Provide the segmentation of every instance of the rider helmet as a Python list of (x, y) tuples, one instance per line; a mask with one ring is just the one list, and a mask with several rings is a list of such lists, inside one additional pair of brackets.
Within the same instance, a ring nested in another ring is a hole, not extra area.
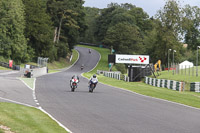
[(94, 73), (93, 78), (96, 78), (96, 75)]

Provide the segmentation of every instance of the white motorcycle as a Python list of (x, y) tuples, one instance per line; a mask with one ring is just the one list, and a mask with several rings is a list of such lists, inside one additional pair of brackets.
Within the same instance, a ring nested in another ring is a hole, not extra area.
[(89, 93), (90, 91), (92, 93), (96, 86), (97, 82), (98, 81), (90, 81), (89, 89)]

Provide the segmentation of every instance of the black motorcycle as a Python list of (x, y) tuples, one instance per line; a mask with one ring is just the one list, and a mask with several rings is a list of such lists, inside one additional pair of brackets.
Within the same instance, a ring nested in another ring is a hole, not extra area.
[(85, 69), (84, 68), (84, 65), (81, 65), (81, 70)]
[(91, 81), (89, 87), (89, 92), (91, 92), (92, 93), (96, 86), (97, 82), (96, 81), (94, 82)]

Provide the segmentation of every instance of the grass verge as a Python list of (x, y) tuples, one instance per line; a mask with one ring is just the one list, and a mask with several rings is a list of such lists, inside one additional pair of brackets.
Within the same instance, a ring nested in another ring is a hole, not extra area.
[(65, 68), (70, 66), (71, 65), (77, 60), (78, 56), (78, 52), (75, 50), (73, 50), (72, 56), (73, 54), (71, 62), (67, 62), (66, 59), (62, 58), (58, 61), (55, 61), (51, 63), (48, 63), (48, 66), (49, 70), (55, 70)]
[(35, 132), (42, 133), (55, 133), (57, 132), (62, 133), (66, 133), (66, 131), (61, 127), (47, 115), (35, 108), (23, 106), (21, 105), (9, 103), (0, 103), (1, 108), (0, 111), (0, 125), (3, 125), (8, 127), (12, 129), (10, 130), (14, 132), (29, 133), (37, 133)]
[[(192, 71), (189, 76), (189, 69), (183, 69), (181, 70), (179, 71), (183, 71), (179, 73), (181, 74), (174, 74), (173, 76), (173, 72), (171, 69), (168, 73), (168, 71), (162, 71), (160, 74), (162, 75), (158, 76), (157, 77), (157, 78), (162, 79), (167, 79), (171, 80), (182, 81), (186, 83), (185, 90), (188, 91), (190, 90), (190, 83), (193, 82), (200, 82), (200, 76), (196, 77), (196, 69), (194, 69), (194, 70), (195, 73), (192, 75)], [(198, 67), (198, 72), (200, 75), (200, 67)]]
[(33, 89), (34, 85), (34, 82), (35, 78), (18, 78), (21, 80), (25, 82), (26, 84), (27, 85), (31, 88)]
[[(66, 131), (47, 115), (45, 114), (41, 111), (35, 108), (28, 107), (16, 104), (0, 102), (0, 125), (3, 125), (12, 129), (10, 130), (14, 132), (31, 133), (66, 133)], [(49, 63), (49, 66), (50, 72), (56, 72), (59, 70), (54, 70), (68, 67), (74, 63), (77, 60), (78, 56), (78, 52), (75, 50), (73, 50), (73, 57), (71, 62), (67, 63), (65, 59), (61, 59), (60, 62)], [(22, 80), (31, 88), (33, 89), (34, 78), (19, 78)], [(0, 129), (0, 133), (6, 132), (2, 129)], [(28, 63), (26, 64), (36, 65), (38, 65), (34, 63)], [(6, 68), (0, 67), (0, 69), (7, 70)], [(24, 67), (23, 63), (20, 67)]]
[(0, 70), (12, 70), (10, 69), (0, 66)]
[[(97, 75), (99, 80), (99, 82), (109, 85), (125, 89), (141, 94), (153, 97), (167, 100), (183, 104), (195, 107), (200, 108), (200, 95), (199, 93), (189, 92), (180, 92), (172, 90), (165, 88), (160, 88), (151, 86), (146, 84), (142, 82), (126, 82), (110, 78), (105, 77), (101, 75)], [(88, 78), (98, 70), (108, 70), (107, 55), (108, 57), (109, 51), (108, 49), (94, 47), (86, 46), (79, 45), (79, 46), (84, 47), (90, 48), (95, 50), (99, 52), (100, 53), (102, 58), (97, 66), (93, 71), (86, 73), (83, 74), (84, 76)]]

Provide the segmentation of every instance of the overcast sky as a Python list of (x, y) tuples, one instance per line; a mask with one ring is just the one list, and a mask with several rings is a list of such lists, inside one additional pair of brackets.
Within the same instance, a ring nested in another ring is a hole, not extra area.
[[(167, 0), (85, 0), (85, 2), (84, 6), (95, 7), (99, 8), (103, 9), (101, 8), (106, 8), (108, 3), (109, 5), (111, 2), (120, 4), (123, 3), (130, 3), (137, 6), (138, 7), (144, 8), (143, 9), (144, 11), (148, 13), (150, 17), (155, 15), (157, 11), (163, 7), (166, 1)], [(192, 6), (196, 6), (200, 7), (200, 0), (180, 0), (182, 6), (186, 4), (188, 4)]]

